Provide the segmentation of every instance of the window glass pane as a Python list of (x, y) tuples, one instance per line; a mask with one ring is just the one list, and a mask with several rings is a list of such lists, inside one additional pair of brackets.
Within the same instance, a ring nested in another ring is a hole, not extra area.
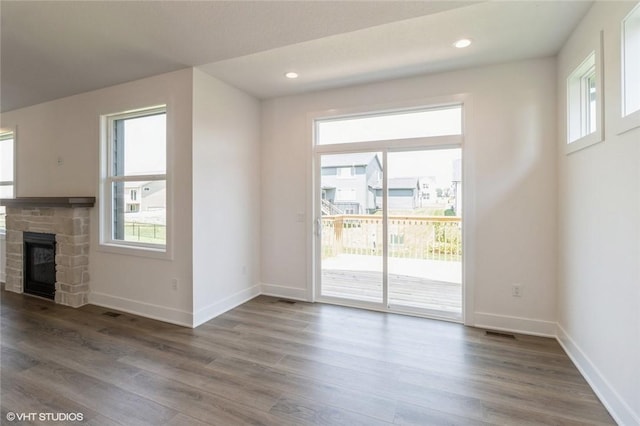
[(628, 16), (623, 23), (624, 69), (624, 115), (628, 115), (636, 111), (640, 110), (640, 6), (637, 6)]
[(14, 153), (13, 155), (14, 145), (12, 133), (7, 134), (0, 134), (0, 181), (12, 182), (14, 178)]
[(13, 198), (13, 185), (0, 185), (0, 198)]
[(321, 145), (382, 140), (403, 139), (421, 137), (455, 135), (462, 135), (462, 107), (458, 105), (452, 107), (384, 114), (372, 115), (363, 117), (322, 120), (317, 122), (317, 143)]
[(567, 79), (568, 92), (567, 93), (568, 143), (571, 143), (596, 131), (597, 125), (596, 111), (597, 97), (597, 90), (595, 64), (595, 52), (592, 52), (571, 74)]
[[(0, 185), (0, 198), (13, 198), (13, 185)], [(0, 206), (0, 232), (4, 232), (6, 228), (6, 210), (5, 206)]]
[(166, 179), (156, 181), (137, 181), (115, 182), (112, 189), (113, 199), (113, 239), (129, 242), (138, 242), (150, 244), (166, 244)]
[(586, 134), (592, 133), (596, 131), (596, 87), (595, 70), (589, 74), (586, 79), (586, 96), (588, 105), (586, 113)]
[(153, 115), (115, 120), (113, 152), (115, 170), (113, 175), (124, 176), (166, 174), (166, 113)]

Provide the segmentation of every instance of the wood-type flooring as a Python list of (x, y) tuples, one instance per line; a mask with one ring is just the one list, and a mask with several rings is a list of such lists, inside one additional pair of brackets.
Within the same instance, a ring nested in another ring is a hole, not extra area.
[(1, 291), (1, 424), (27, 424), (31, 422), (7, 421), (12, 414), (47, 413), (82, 414), (83, 422), (51, 422), (47, 424), (136, 425), (231, 425), (254, 424), (277, 425), (386, 425), (390, 424), (443, 425), (607, 425), (615, 423), (555, 340), (516, 334), (515, 338), (487, 335), (485, 331), (458, 324), (322, 304), (295, 302), (260, 296), (194, 329), (186, 328), (90, 305), (75, 310), (37, 298)]

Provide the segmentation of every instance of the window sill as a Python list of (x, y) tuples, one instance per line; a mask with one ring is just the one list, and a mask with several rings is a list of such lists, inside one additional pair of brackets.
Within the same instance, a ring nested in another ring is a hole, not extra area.
[(602, 142), (604, 139), (600, 130), (596, 130), (596, 131), (592, 133), (567, 144), (566, 145), (565, 153), (568, 155), (575, 152), (582, 150), (598, 143)]
[(168, 248), (158, 248), (112, 243), (100, 243), (98, 246), (97, 251), (121, 255), (142, 257), (166, 260), (173, 260), (172, 254)]
[(640, 127), (640, 110), (632, 113), (626, 116), (619, 118), (617, 134), (620, 135), (622, 134)]

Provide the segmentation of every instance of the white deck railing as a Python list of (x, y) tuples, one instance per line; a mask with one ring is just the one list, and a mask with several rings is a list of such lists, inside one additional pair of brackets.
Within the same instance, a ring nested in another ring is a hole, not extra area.
[[(419, 217), (390, 215), (388, 219), (388, 240), (390, 257), (448, 261), (460, 261), (462, 254), (462, 241), (461, 218), (449, 216), (423, 216)], [(333, 215), (322, 217), (322, 257), (326, 258), (345, 254), (368, 255), (382, 255), (383, 245), (383, 217), (368, 215)]]

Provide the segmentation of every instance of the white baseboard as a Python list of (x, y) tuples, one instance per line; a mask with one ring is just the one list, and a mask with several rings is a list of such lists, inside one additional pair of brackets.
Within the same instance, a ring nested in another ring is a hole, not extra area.
[(526, 318), (500, 315), (478, 312), (474, 312), (474, 327), (531, 335), (538, 336), (556, 338), (556, 323), (554, 322)]
[(308, 293), (307, 289), (296, 288), (271, 284), (263, 283), (261, 285), (261, 294), (268, 296), (277, 297), (295, 300), (304, 301), (309, 301), (308, 297)]
[(614, 389), (587, 356), (570, 336), (569, 336), (559, 323), (557, 326), (557, 339), (564, 350), (614, 419), (620, 425), (631, 426), (633, 425), (640, 426), (640, 416), (632, 410)]
[(96, 292), (90, 292), (88, 298), (89, 303), (94, 305), (117, 310), (141, 316), (186, 327), (192, 327), (193, 317), (190, 312), (147, 303)]
[(258, 284), (241, 291), (213, 304), (207, 306), (194, 313), (193, 318), (193, 326), (194, 328), (248, 301), (261, 294), (260, 287), (262, 287)]

